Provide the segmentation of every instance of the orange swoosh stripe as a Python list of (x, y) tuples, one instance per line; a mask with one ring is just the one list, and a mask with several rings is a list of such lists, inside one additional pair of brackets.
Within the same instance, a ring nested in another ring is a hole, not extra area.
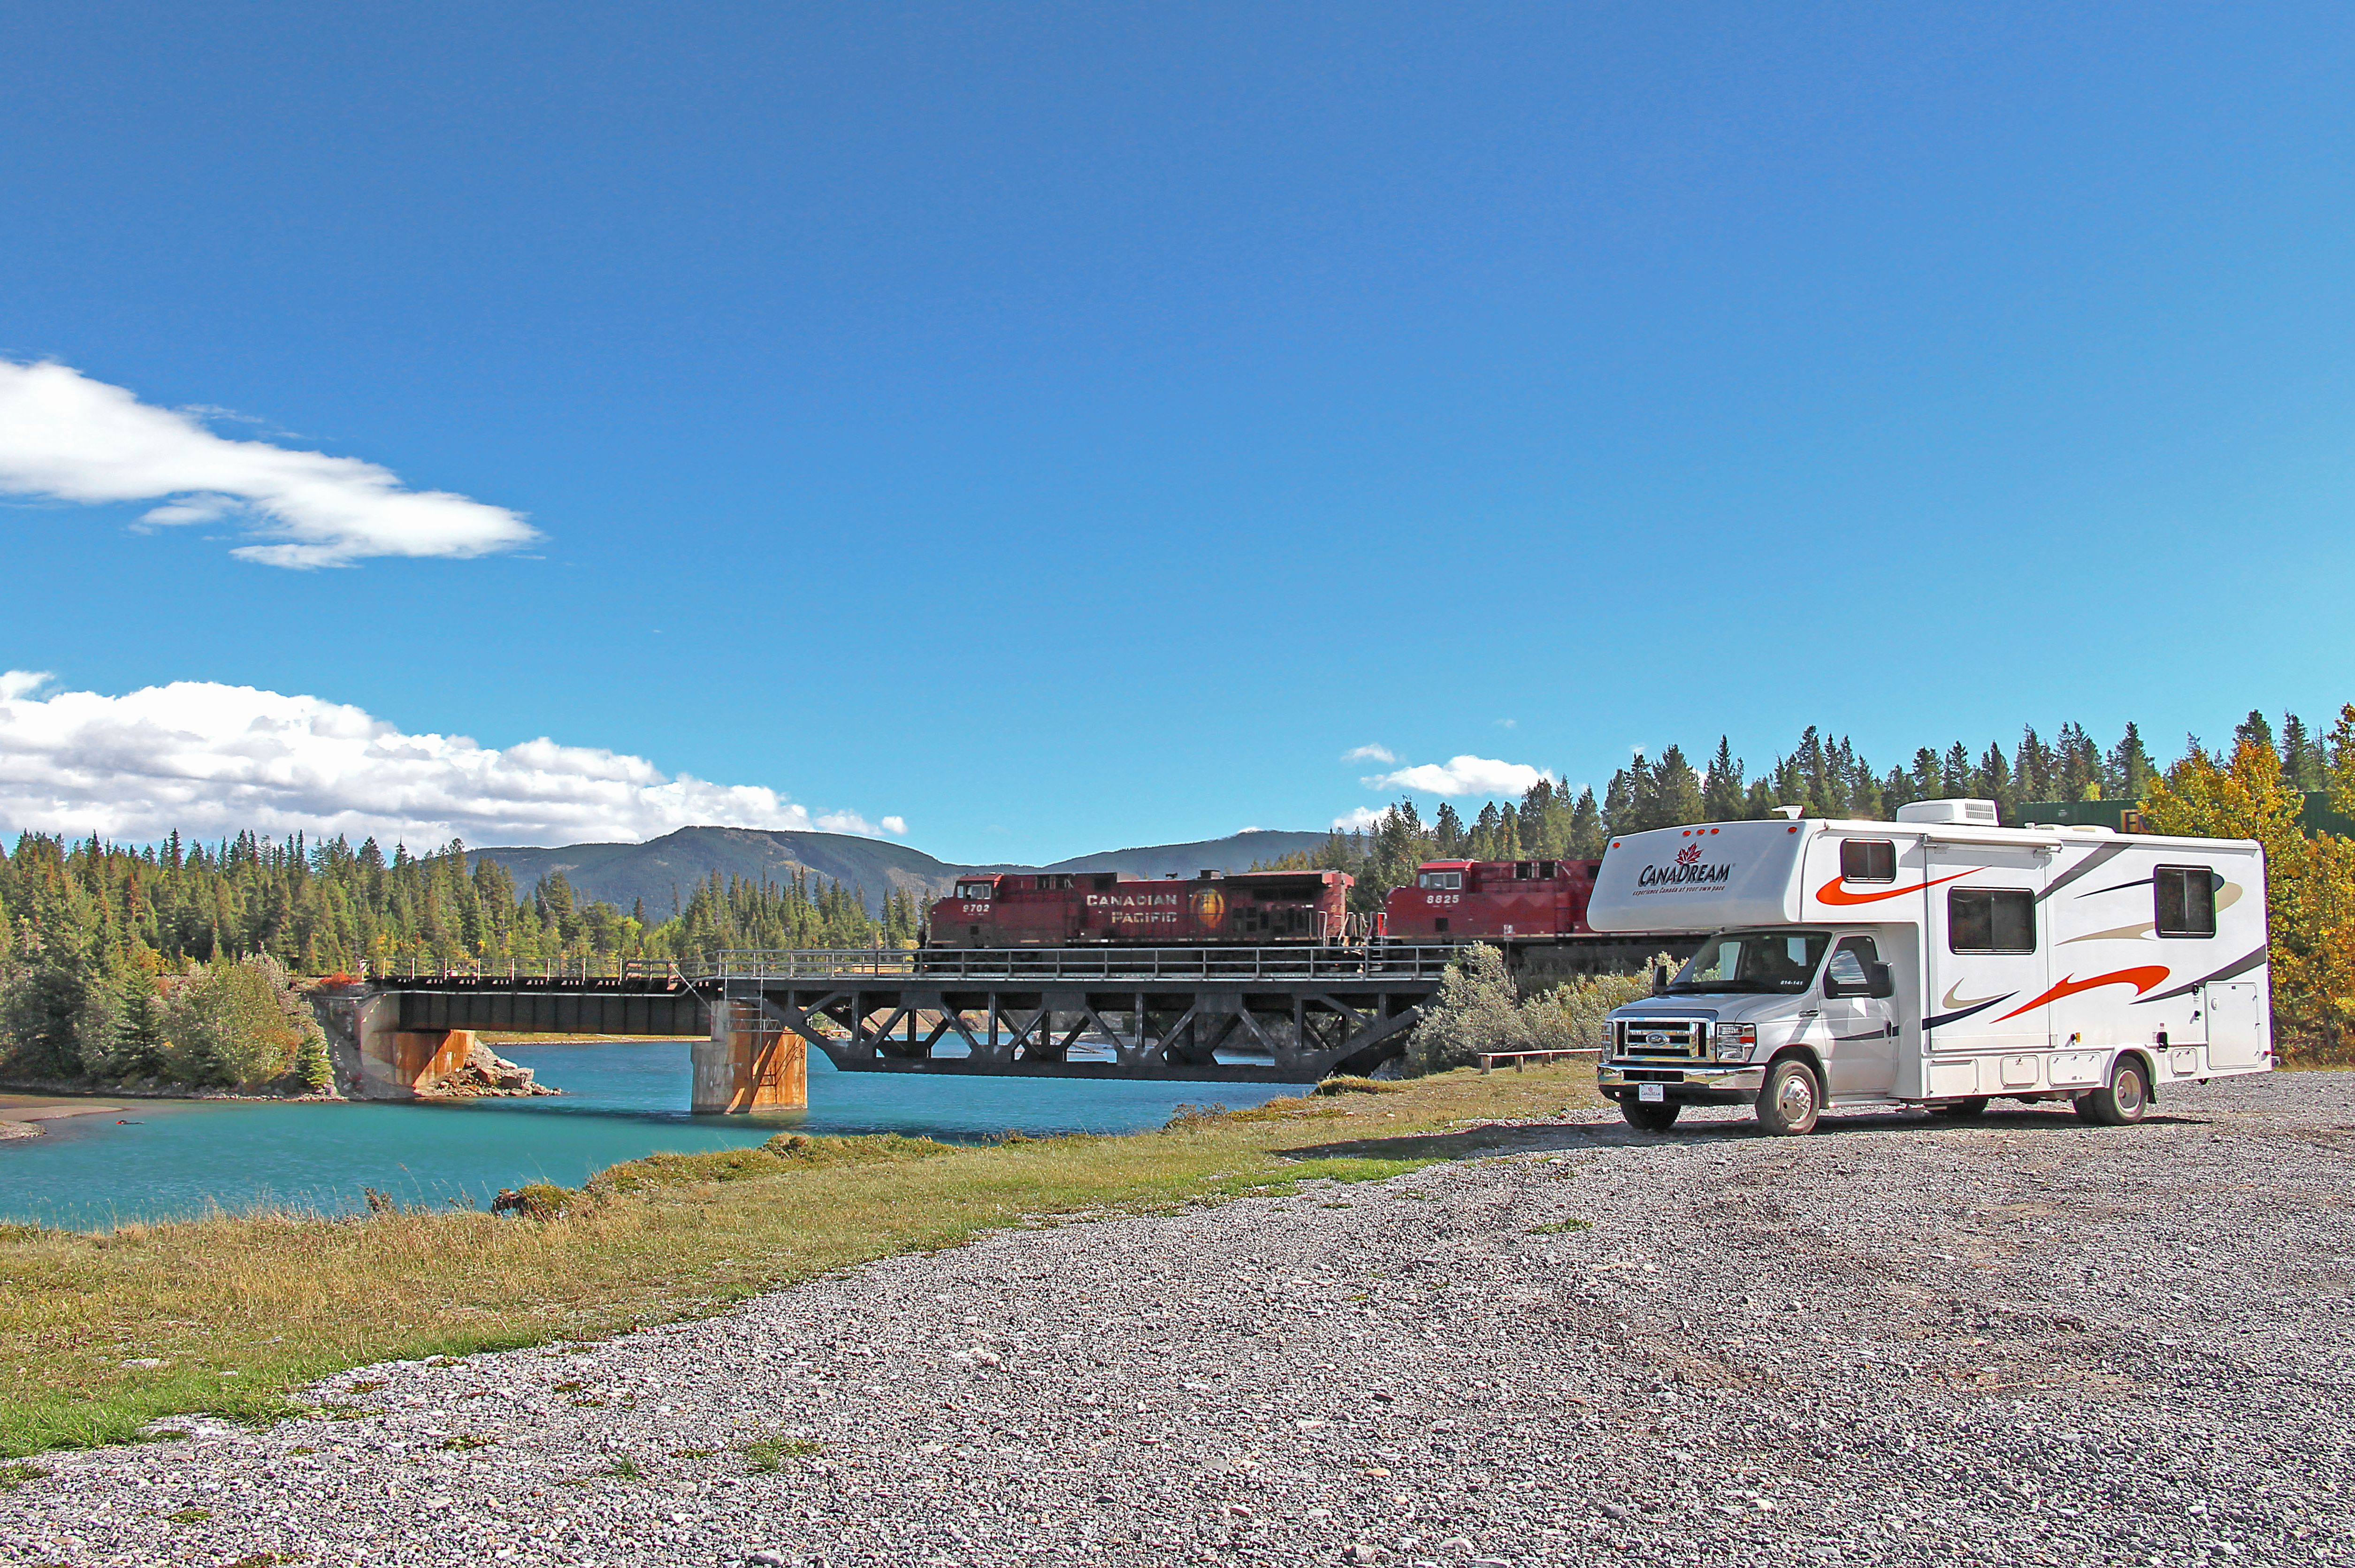
[(1837, 906), (1866, 905), (1921, 891), (1973, 874), (1967, 871), (1919, 885), (1869, 893), (1850, 893), (1842, 886), (1843, 878), (1836, 877), (1828, 882), (1815, 895), (1817, 902)]
[(2118, 970), (2082, 980), (2065, 979), (2031, 1001), (1996, 1020), (2001, 1022), (2073, 994), (2106, 985), (2129, 984), (2137, 988), (2138, 997), (2166, 980), (2171, 971), (2166, 966), (2144, 966)]

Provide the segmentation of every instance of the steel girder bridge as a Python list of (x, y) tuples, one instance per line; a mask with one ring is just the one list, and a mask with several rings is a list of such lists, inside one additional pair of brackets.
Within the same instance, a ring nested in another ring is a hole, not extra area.
[(730, 952), (682, 975), (709, 1003), (751, 1012), (818, 1047), (843, 1071), (1308, 1083), (1338, 1073), (1368, 1073), (1401, 1053), (1455, 951), (1446, 948), (1054, 948)]
[(694, 1108), (699, 1112), (749, 1111), (806, 1106), (806, 1049), (815, 1044), (840, 1071), (1306, 1084), (1337, 1074), (1368, 1074), (1399, 1055), (1460, 948), (1376, 945), (1359, 947), (965, 948), (732, 951), (676, 967), (636, 966), (607, 975), (418, 974), (377, 976), (364, 987), (376, 1028), (354, 1027), (368, 1056), (387, 1055), (387, 1082), (412, 1080), (453, 1054), (455, 1031), (516, 1029), (696, 1037)]

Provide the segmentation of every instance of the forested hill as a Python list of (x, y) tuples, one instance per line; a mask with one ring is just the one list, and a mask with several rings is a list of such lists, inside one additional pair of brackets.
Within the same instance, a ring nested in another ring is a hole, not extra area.
[(1055, 872), (1116, 871), (1156, 878), (1174, 874), (1189, 877), (1205, 869), (1241, 873), (1252, 865), (1325, 847), (1329, 833), (1252, 830), (1217, 840), (1109, 851), (1062, 861), (1039, 869)]
[[(855, 835), (695, 826), (644, 843), (581, 844), (558, 848), (489, 848), (469, 853), (506, 867), (519, 887), (529, 888), (560, 871), (579, 897), (607, 901), (626, 913), (641, 906), (649, 922), (666, 919), (692, 897), (697, 885), (716, 872), (723, 878), (787, 883), (797, 871), (863, 893), (871, 911), (894, 891), (935, 897), (947, 894), (958, 875), (973, 871), (1028, 868), (954, 865), (902, 844)], [(1075, 857), (1041, 869), (1057, 871), (1116, 870), (1154, 877), (1209, 869), (1232, 871), (1325, 844), (1327, 833), (1254, 831), (1210, 841), (1118, 850)]]

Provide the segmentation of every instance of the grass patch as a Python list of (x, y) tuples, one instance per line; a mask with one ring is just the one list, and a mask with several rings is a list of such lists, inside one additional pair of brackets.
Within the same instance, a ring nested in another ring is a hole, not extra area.
[(1565, 1234), (1590, 1229), (1592, 1222), (1583, 1219), (1571, 1218), (1529, 1227), (1527, 1234), (1533, 1235)]
[(164, 1516), (171, 1522), (185, 1525), (205, 1522), (213, 1518), (210, 1510), (199, 1508), (186, 1508)]
[(1407, 1091), (1411, 1086), (1408, 1082), (1401, 1080), (1382, 1080), (1360, 1076), (1338, 1075), (1323, 1080), (1315, 1086), (1313, 1093), (1319, 1097), (1332, 1097), (1360, 1094), (1394, 1094)]
[(31, 1463), (13, 1463), (0, 1467), (0, 1492), (13, 1491), (34, 1480), (46, 1478), (52, 1473), (44, 1467)]
[[(1549, 1113), (1566, 1104), (1596, 1105), (1591, 1064), (1484, 1076), (1468, 1070), (1323, 1098), (1288, 1097), (1245, 1112), (1194, 1111), (1160, 1130), (1123, 1137), (1030, 1139), (975, 1149), (899, 1137), (833, 1139), (783, 1135), (756, 1149), (655, 1157), (601, 1171), (546, 1220), (461, 1210), (395, 1210), (345, 1219), (284, 1212), (125, 1226), (101, 1236), (27, 1227), (0, 1237), (0, 1460), (60, 1448), (138, 1440), (149, 1423), (197, 1413), (263, 1422), (287, 1414), (287, 1392), (352, 1367), (542, 1345), (562, 1352), (634, 1328), (714, 1313), (747, 1297), (882, 1256), (956, 1246), (980, 1233), (1055, 1216), (1157, 1211), (1298, 1190), (1304, 1181), (1376, 1181), (1446, 1160), (1496, 1152), (1507, 1139), (1466, 1124)], [(124, 1368), (130, 1358), (157, 1358), (169, 1365)], [(326, 1405), (313, 1419), (363, 1414)], [(368, 1382), (333, 1393), (373, 1393)]]
[(490, 1437), (477, 1435), (461, 1434), (447, 1438), (438, 1446), (443, 1451), (467, 1451), (493, 1446), (496, 1440)]
[(815, 1457), (821, 1452), (820, 1444), (809, 1439), (771, 1437), (748, 1441), (739, 1450), (745, 1457), (748, 1470), (753, 1473), (776, 1473), (782, 1471), (788, 1458)]

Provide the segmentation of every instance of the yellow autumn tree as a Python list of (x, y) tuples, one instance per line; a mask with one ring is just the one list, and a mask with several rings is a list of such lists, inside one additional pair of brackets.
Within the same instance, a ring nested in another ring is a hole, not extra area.
[[(2279, 756), (2268, 746), (2244, 739), (2225, 760), (2195, 747), (2152, 786), (2141, 807), (2146, 830), (2159, 834), (2256, 840), (2265, 851), (2273, 1012), (2276, 1044), (2286, 1058), (2317, 1060), (2341, 1056), (2355, 1035), (2355, 844), (2330, 834), (2306, 835), (2299, 827), (2304, 794), (2284, 776)], [(2355, 803), (2355, 705), (2347, 705), (2333, 734), (2334, 792)]]

